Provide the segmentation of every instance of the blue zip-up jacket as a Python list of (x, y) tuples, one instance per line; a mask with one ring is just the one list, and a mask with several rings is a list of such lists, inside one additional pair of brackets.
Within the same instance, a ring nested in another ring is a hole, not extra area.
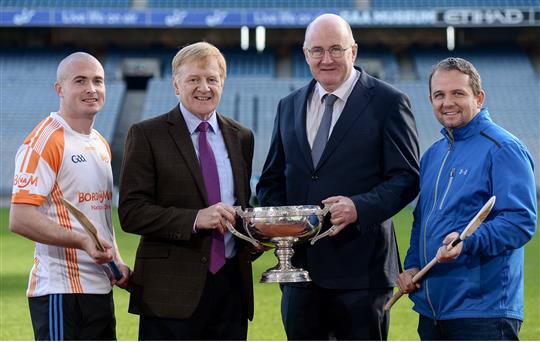
[(444, 128), (440, 132), (445, 136), (429, 148), (421, 159), (420, 176), (420, 196), (415, 210), (410, 245), (405, 261), (405, 268), (423, 268), (435, 255), (445, 237), (453, 231), (461, 232), (489, 198), (495, 194), (496, 202), (490, 214), (474, 234), (463, 242), (463, 249), (459, 257), (452, 262), (436, 264), (421, 282), (421, 288), (410, 294), (416, 312), (436, 320), (444, 320), (462, 318), (484, 318), (503, 317), (523, 320), (523, 280), (524, 246), (535, 233), (537, 212), (532, 158), (524, 145), (514, 136), (493, 122), (490, 117), (487, 109), (483, 108), (466, 126), (454, 129), (451, 136)]

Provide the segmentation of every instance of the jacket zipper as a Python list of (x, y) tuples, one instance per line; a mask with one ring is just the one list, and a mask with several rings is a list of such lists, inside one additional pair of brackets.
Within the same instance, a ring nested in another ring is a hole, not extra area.
[[(437, 196), (439, 183), (442, 171), (444, 167), (453, 145), (453, 141), (454, 140), (450, 139), (451, 142), (448, 144), (448, 148), (445, 156), (444, 157), (440, 167), (438, 173), (435, 185), (433, 205), (430, 211), (424, 227), (424, 261), (426, 265), (428, 263), (427, 256), (427, 229), (429, 220), (436, 206), (437, 200)], [(426, 297), (431, 310), (432, 310), (435, 323), (437, 319), (437, 316), (430, 298), (429, 292), (429, 288), (428, 279), (426, 279), (424, 284), (426, 291)]]
[(450, 176), (449, 181), (443, 196), (439, 207), (439, 210), (441, 210), (445, 201), (445, 199), (452, 184), (455, 174), (455, 168), (452, 168), (450, 172)]

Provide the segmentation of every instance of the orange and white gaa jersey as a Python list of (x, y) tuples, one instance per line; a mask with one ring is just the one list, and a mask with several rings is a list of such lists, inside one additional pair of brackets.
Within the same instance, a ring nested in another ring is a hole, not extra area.
[[(114, 236), (111, 211), (112, 187), (111, 153), (108, 143), (97, 131), (93, 130), (90, 135), (81, 134), (71, 129), (61, 116), (56, 113), (52, 113), (31, 132), (17, 152), (12, 198), (12, 203), (20, 203), (36, 205), (40, 211), (64, 228), (77, 230), (86, 234), (77, 219), (61, 204), (60, 197), (64, 197), (87, 215), (97, 229), (100, 237), (112, 243)], [(104, 266), (94, 263), (89, 255), (83, 250), (53, 246), (36, 242), (33, 268), (30, 274), (27, 296), (33, 297), (56, 293), (69, 293), (104, 294), (110, 292), (111, 286)]]

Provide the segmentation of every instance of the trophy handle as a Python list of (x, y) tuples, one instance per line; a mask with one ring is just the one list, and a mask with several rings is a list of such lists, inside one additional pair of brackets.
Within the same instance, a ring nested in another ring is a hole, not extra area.
[[(260, 243), (259, 241), (253, 238), (247, 236), (243, 234), (236, 230), (232, 224), (228, 221), (226, 221), (226, 224), (229, 231), (235, 236), (246, 241), (251, 243), (256, 247), (258, 247)], [(243, 211), (241, 207), (242, 206), (234, 206), (234, 208), (237, 213), (242, 220), (243, 218)]]
[(333, 205), (325, 204), (323, 208), (322, 209), (322, 215), (323, 217), (326, 216), (326, 215), (330, 210), (332, 206)]
[(336, 229), (336, 227), (334, 225), (326, 231), (324, 233), (315, 235), (314, 237), (310, 239), (310, 244), (313, 245), (319, 240), (329, 235), (335, 231)]
[[(327, 236), (336, 230), (335, 226), (332, 226), (331, 228), (324, 232), (325, 233), (320, 234), (320, 229), (315, 236), (310, 239), (310, 244), (313, 245), (319, 240)], [(323, 218), (329, 212), (332, 206), (332, 205), (325, 204), (321, 211)]]

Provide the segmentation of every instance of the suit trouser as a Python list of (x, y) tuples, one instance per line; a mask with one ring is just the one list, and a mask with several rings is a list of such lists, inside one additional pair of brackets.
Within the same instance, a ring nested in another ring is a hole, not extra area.
[(325, 289), (311, 283), (302, 287), (287, 285), (282, 286), (282, 320), (289, 340), (327, 340), (332, 337), (341, 340), (386, 340), (388, 335), (389, 321), (389, 313), (383, 310), (384, 303), (392, 296), (392, 289), (341, 290)]
[(247, 317), (244, 311), (241, 280), (238, 257), (227, 260), (226, 265), (215, 274), (208, 272), (204, 289), (199, 303), (193, 315), (186, 319), (175, 319), (146, 316), (141, 316), (139, 326), (139, 340), (247, 340)]

